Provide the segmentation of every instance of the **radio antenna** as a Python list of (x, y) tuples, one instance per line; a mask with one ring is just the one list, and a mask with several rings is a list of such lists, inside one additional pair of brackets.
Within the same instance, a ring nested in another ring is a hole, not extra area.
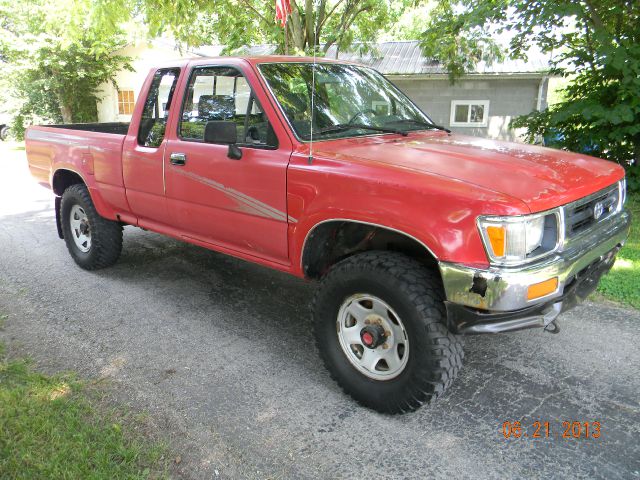
[(308, 160), (309, 165), (311, 165), (313, 161), (313, 140), (314, 128), (315, 106), (315, 80), (316, 60), (317, 38), (318, 30), (316, 25), (314, 11), (315, 13), (315, 0), (314, 0), (313, 4), (313, 8), (311, 14), (313, 17), (314, 38), (313, 51), (312, 80), (311, 91), (311, 110), (310, 133), (310, 144)]

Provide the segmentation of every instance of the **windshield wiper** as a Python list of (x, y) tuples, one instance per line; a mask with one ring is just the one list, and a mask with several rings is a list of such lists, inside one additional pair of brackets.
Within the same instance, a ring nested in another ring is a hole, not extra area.
[[(312, 133), (317, 134), (321, 134), (334, 133), (354, 129), (360, 129), (380, 132), (385, 133), (393, 133), (402, 135), (407, 137), (408, 133), (398, 129), (382, 127), (371, 126), (359, 124), (337, 124), (329, 127), (322, 128)], [(304, 136), (306, 137), (310, 137), (310, 133)]]
[(451, 134), (451, 130), (445, 127), (428, 122), (412, 119), (399, 119), (401, 120), (396, 120), (388, 123), (412, 123), (417, 125), (421, 125), (433, 129), (444, 131)]

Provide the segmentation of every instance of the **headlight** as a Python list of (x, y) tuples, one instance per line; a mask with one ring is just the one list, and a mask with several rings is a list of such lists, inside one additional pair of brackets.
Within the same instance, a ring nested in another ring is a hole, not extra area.
[(503, 265), (524, 263), (556, 251), (560, 243), (560, 216), (559, 209), (547, 212), (523, 216), (506, 217), (482, 216), (478, 218), (478, 225), (485, 249), (491, 263)]

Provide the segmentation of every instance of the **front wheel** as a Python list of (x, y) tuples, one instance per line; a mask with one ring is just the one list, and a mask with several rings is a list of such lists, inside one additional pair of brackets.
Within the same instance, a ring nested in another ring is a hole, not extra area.
[(60, 215), (64, 239), (68, 250), (75, 262), (82, 268), (88, 270), (94, 270), (110, 266), (117, 261), (121, 253), (123, 238), (121, 225), (117, 222), (108, 220), (100, 216), (94, 206), (87, 187), (81, 184), (74, 184), (65, 190), (62, 196), (60, 208)]
[(438, 276), (407, 256), (392, 252), (371, 251), (352, 256), (334, 266), (321, 282), (314, 301), (314, 325), (317, 346), (325, 364), (331, 375), (346, 392), (363, 405), (383, 413), (399, 413), (412, 411), (440, 396), (451, 384), (461, 368), (463, 359), (463, 346), (461, 338), (449, 332), (445, 325), (444, 292)]
[(7, 126), (2, 126), (0, 129), (0, 140), (2, 141), (6, 141), (8, 137), (9, 131), (9, 127)]

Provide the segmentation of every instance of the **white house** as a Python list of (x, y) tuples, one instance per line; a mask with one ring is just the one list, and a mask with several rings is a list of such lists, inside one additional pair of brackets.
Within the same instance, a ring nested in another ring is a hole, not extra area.
[(161, 40), (155, 40), (150, 42), (141, 42), (129, 45), (117, 53), (132, 58), (133, 72), (125, 70), (118, 73), (116, 77), (117, 88), (110, 83), (103, 84), (98, 94), (101, 100), (98, 104), (98, 122), (130, 122), (131, 114), (139, 93), (150, 69), (155, 67), (162, 62), (187, 58), (200, 57), (196, 54), (188, 51), (180, 51), (174, 44)]

